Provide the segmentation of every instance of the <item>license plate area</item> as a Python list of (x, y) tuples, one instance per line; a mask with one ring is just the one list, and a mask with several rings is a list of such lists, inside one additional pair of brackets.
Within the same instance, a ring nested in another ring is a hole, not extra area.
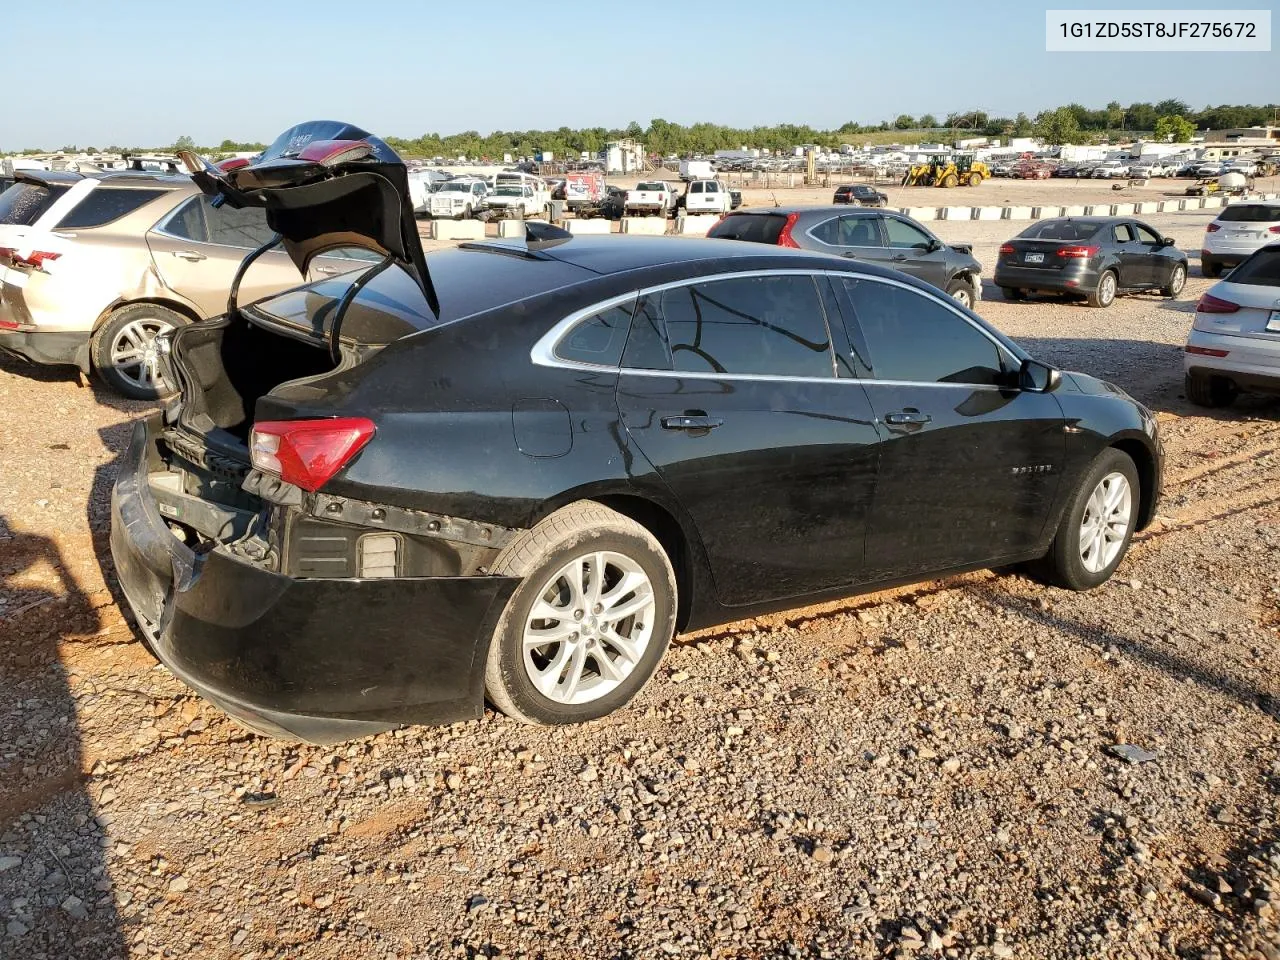
[(1035, 252), (1033, 253), (1026, 253), (1024, 261), (1026, 263), (1043, 263), (1045, 255), (1041, 252)]
[(1265, 328), (1269, 332), (1280, 332), (1280, 309), (1275, 309), (1270, 312), (1269, 318)]

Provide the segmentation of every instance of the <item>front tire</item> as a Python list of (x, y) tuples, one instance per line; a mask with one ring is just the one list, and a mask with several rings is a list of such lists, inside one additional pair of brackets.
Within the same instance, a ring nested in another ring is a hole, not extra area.
[(1182, 291), (1185, 286), (1187, 275), (1186, 267), (1180, 263), (1174, 265), (1169, 281), (1161, 290), (1162, 295), (1169, 298), (1176, 298)]
[(1111, 306), (1115, 299), (1118, 286), (1115, 271), (1107, 270), (1100, 276), (1096, 289), (1088, 294), (1088, 301), (1091, 307), (1106, 308)]
[(188, 318), (166, 307), (149, 303), (125, 305), (113, 312), (94, 334), (90, 346), (90, 355), (93, 368), (112, 389), (130, 399), (153, 400), (170, 395), (177, 386), (165, 380), (159, 352), (155, 343), (156, 337), (189, 323)]
[(556, 511), (504, 548), (495, 563), (492, 573), (522, 578), (495, 629), (487, 655), (485, 685), (489, 702), (511, 718), (530, 724), (561, 724), (582, 722), (605, 716), (626, 704), (650, 679), (674, 634), (677, 590), (671, 562), (657, 539), (641, 525), (597, 502), (578, 501)]
[(1054, 585), (1077, 591), (1094, 589), (1110, 578), (1127, 553), (1141, 505), (1137, 469), (1131, 457), (1114, 448), (1109, 448), (1100, 454), (1084, 477), (1063, 516), (1050, 549), (1037, 566), (1041, 577)]
[(973, 309), (976, 297), (974, 286), (964, 278), (958, 276), (947, 284), (945, 291), (948, 295), (968, 309)]

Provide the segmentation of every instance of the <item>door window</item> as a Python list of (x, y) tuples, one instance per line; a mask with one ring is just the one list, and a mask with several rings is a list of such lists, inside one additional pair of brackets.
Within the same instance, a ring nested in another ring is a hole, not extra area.
[(840, 244), (847, 246), (878, 247), (882, 244), (875, 217), (842, 217), (840, 223)]
[(830, 339), (826, 320), (813, 278), (802, 275), (726, 279), (666, 289), (646, 296), (637, 313), (636, 323), (626, 353), (626, 366), (672, 369), (679, 372), (825, 378), (834, 377)]
[[(1002, 352), (992, 340), (956, 312), (930, 296), (898, 285), (864, 279), (841, 279), (853, 307), (857, 325), (865, 339), (874, 379), (920, 383), (948, 383), (998, 385), (1007, 382)], [(850, 330), (851, 340), (858, 341), (855, 331)]]
[(226, 204), (216, 208), (207, 202), (209, 198), (202, 198), (210, 243), (246, 248), (257, 248), (271, 239), (274, 233), (267, 225), (264, 211), (260, 208), (249, 207), (237, 209)]
[(834, 246), (841, 245), (841, 219), (834, 217), (813, 227), (809, 232), (812, 237), (822, 243)]
[(1141, 224), (1136, 224), (1135, 227), (1138, 238), (1143, 244), (1156, 244), (1160, 242), (1160, 239), (1152, 230)]
[(620, 364), (630, 325), (634, 299), (624, 304), (606, 309), (579, 322), (558, 343), (555, 348), (556, 357), (569, 361), (614, 367)]
[(884, 222), (888, 239), (888, 246), (892, 248), (928, 248), (931, 238), (920, 229), (911, 224), (893, 217), (885, 217)]
[(178, 238), (200, 243), (209, 242), (204, 216), (204, 205), (201, 197), (193, 197), (184, 203), (162, 224), (161, 229)]
[(1118, 224), (1113, 229), (1113, 235), (1116, 242), (1121, 243), (1127, 243), (1134, 239), (1133, 233), (1128, 224)]

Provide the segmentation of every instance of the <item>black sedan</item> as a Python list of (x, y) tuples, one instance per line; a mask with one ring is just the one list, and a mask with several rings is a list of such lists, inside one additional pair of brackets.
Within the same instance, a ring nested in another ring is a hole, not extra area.
[(471, 244), (423, 258), (401, 162), (383, 142), (345, 124), (315, 123), (288, 131), (254, 164), (227, 172), (186, 157), (202, 187), (233, 205), (261, 205), (301, 270), (318, 251), (358, 239), (385, 258), (376, 267), (310, 284), (253, 304), (178, 330), (165, 344), (181, 396), (136, 426), (113, 491), (111, 546), (119, 581), (151, 650), (179, 677), (255, 730), (329, 742), (404, 724), (478, 717), (485, 701), (533, 724), (584, 721), (619, 709), (647, 683), (675, 632), (952, 572), (1030, 560), (1050, 580), (1081, 591), (1105, 582), (1156, 509), (1163, 465), (1154, 417), (1115, 386), (1039, 363), (971, 312), (923, 283), (873, 265), (757, 245), (677, 238), (579, 237), (531, 223), (527, 240)]
[(1000, 247), (993, 280), (1007, 299), (1021, 299), (1029, 292), (1051, 292), (1083, 297), (1094, 307), (1109, 307), (1119, 293), (1157, 291), (1168, 297), (1178, 297), (1186, 284), (1188, 257), (1166, 238), (1145, 223), (1125, 217), (1079, 217), (1047, 219), (1037, 222)]
[(737, 240), (810, 250), (889, 267), (928, 282), (970, 308), (977, 298), (981, 268), (969, 244), (946, 244), (917, 221), (897, 212), (851, 209), (840, 207), (776, 207), (731, 212), (708, 231), (709, 238)]
[(836, 204), (849, 204), (873, 207), (881, 207), (888, 204), (888, 196), (865, 184), (857, 184), (855, 185), (840, 185), (835, 191), (832, 202)]

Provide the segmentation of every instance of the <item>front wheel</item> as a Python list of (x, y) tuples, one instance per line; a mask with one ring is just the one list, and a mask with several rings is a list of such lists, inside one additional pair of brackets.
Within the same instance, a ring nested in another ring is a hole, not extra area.
[(492, 573), (522, 578), (495, 629), (487, 655), (485, 685), (490, 702), (509, 717), (531, 724), (566, 724), (599, 718), (624, 706), (651, 678), (674, 633), (677, 592), (673, 568), (660, 543), (644, 527), (597, 502), (579, 501), (557, 510), (505, 548), (495, 563)]
[(165, 307), (149, 303), (139, 303), (122, 307), (113, 312), (95, 333), (89, 346), (92, 364), (104, 381), (119, 393), (131, 399), (149, 400), (163, 398), (177, 389), (166, 377), (156, 338), (190, 322), (185, 316)]
[(1102, 308), (1107, 308), (1114, 302), (1117, 292), (1117, 281), (1115, 271), (1107, 270), (1102, 274), (1094, 291), (1088, 294), (1088, 301), (1091, 306)]
[(1172, 271), (1168, 282), (1161, 290), (1162, 295), (1171, 298), (1176, 298), (1182, 291), (1185, 286), (1187, 275), (1186, 266), (1180, 263), (1175, 265)]
[(1096, 460), (1085, 476), (1063, 516), (1049, 551), (1039, 564), (1039, 571), (1045, 579), (1056, 585), (1078, 591), (1093, 589), (1110, 578), (1127, 552), (1139, 513), (1140, 490), (1136, 466), (1129, 456), (1114, 448), (1107, 448)]
[(945, 292), (955, 300), (967, 308), (973, 309), (975, 298), (974, 288), (972, 284), (961, 276), (952, 280), (947, 284)]

